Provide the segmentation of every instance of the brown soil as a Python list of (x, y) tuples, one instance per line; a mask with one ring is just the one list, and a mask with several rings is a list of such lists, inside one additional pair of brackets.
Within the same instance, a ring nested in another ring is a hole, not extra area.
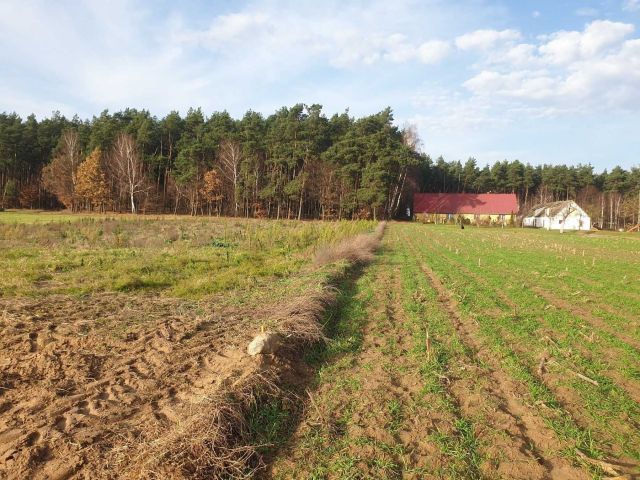
[[(445, 413), (426, 409), (429, 400), (421, 394), (422, 381), (416, 363), (408, 355), (414, 344), (400, 305), (397, 286), (399, 279), (397, 269), (389, 264), (376, 283), (379, 287), (376, 292), (377, 311), (372, 313), (376, 323), (366, 326), (362, 353), (359, 357), (353, 373), (354, 377), (360, 379), (362, 392), (358, 399), (351, 421), (347, 427), (349, 435), (355, 438), (362, 437), (373, 440), (373, 444), (395, 445), (398, 452), (389, 459), (399, 466), (397, 473), (404, 473), (403, 478), (422, 478), (411, 471), (433, 472), (446, 465), (447, 461), (428, 437), (438, 426), (450, 432), (453, 418)], [(386, 455), (380, 449), (352, 447), (352, 453), (363, 459), (362, 473), (374, 477), (376, 472), (363, 465), (369, 465), (380, 455)], [(386, 407), (393, 401), (399, 402), (402, 407), (404, 417), (401, 425), (393, 426), (394, 419)], [(347, 402), (348, 392), (336, 398), (340, 403)], [(410, 407), (410, 413), (405, 411)]]
[(200, 317), (196, 305), (181, 301), (149, 297), (104, 294), (81, 299), (59, 296), (41, 300), (2, 300), (0, 305), (0, 477), (11, 479), (36, 478), (58, 479), (72, 478), (96, 478), (103, 471), (119, 471), (131, 457), (133, 445), (178, 422), (184, 409), (196, 404), (230, 383), (237, 382), (256, 368), (255, 361), (243, 354), (243, 329), (250, 320), (245, 311), (214, 312)]

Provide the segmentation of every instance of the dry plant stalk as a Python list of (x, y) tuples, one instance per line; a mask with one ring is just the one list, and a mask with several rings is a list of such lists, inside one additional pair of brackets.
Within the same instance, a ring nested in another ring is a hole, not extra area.
[(619, 477), (619, 472), (617, 466), (608, 462), (602, 460), (594, 459), (588, 456), (578, 449), (576, 449), (576, 453), (578, 457), (587, 463), (596, 466), (600, 468), (607, 474), (616, 478), (626, 478), (624, 477)]
[(546, 369), (545, 365), (549, 358), (549, 353), (545, 350), (541, 356), (537, 369), (538, 376), (542, 376), (546, 371)]
[(599, 383), (597, 381), (590, 378), (578, 372), (567, 367), (565, 367), (560, 364), (554, 360), (550, 359), (548, 362), (559, 366), (582, 380), (592, 384), (599, 387)]

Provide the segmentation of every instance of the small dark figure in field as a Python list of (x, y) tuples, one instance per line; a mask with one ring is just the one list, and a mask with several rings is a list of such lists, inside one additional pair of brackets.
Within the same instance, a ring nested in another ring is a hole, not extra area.
[(464, 224), (462, 221), (460, 224), (460, 228), (462, 229), (466, 228), (464, 226)]

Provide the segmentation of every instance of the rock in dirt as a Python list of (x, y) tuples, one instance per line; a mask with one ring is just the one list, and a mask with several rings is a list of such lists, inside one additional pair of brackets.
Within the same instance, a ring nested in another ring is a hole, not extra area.
[(249, 355), (254, 356), (260, 354), (275, 354), (279, 349), (281, 342), (281, 338), (278, 334), (270, 332), (263, 332), (254, 337), (247, 347), (247, 351)]

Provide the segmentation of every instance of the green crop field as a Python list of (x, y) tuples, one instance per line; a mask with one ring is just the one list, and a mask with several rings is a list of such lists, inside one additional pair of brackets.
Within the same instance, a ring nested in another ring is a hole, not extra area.
[(329, 347), (328, 358), (318, 368), (313, 406), (277, 458), (272, 472), (278, 478), (596, 478), (640, 473), (640, 236), (607, 233), (581, 234), (519, 229), (487, 229), (395, 223), (389, 227), (379, 257), (356, 284), (337, 326), (337, 347)]

